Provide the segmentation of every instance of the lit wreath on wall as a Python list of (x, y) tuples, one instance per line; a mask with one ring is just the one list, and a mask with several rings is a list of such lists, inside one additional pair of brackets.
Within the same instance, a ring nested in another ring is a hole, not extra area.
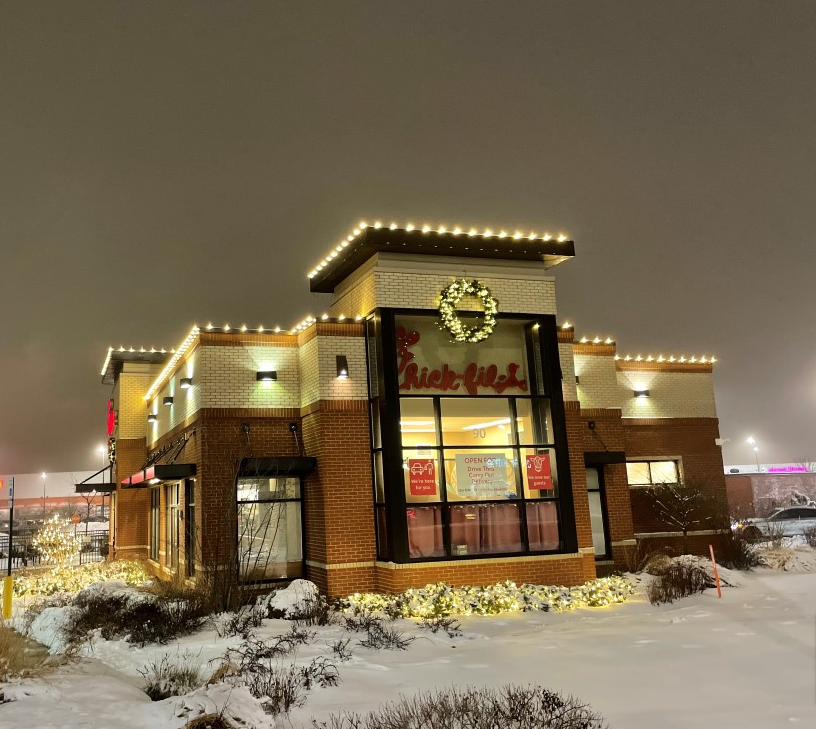
[[(440, 321), (440, 328), (449, 333), (456, 342), (476, 343), (485, 340), (491, 335), (496, 324), (496, 316), (498, 303), (486, 286), (477, 280), (460, 279), (450, 284), (442, 290), (439, 307)], [(456, 306), (464, 295), (473, 295), (480, 300), (484, 308), (484, 319), (480, 326), (466, 327), (459, 317)]]

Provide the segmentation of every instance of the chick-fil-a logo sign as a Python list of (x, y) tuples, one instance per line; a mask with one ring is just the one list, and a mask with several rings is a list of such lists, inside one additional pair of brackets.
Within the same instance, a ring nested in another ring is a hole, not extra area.
[(483, 365), (473, 362), (467, 364), (461, 373), (447, 364), (442, 364), (441, 368), (420, 367), (414, 360), (416, 355), (410, 349), (420, 341), (419, 331), (408, 331), (404, 326), (398, 326), (396, 331), (398, 362), (399, 389), (403, 391), (429, 389), (453, 392), (463, 389), (471, 396), (477, 395), (479, 388), (490, 389), (499, 394), (508, 389), (516, 389), (526, 393), (528, 389), (527, 379), (523, 379), (520, 364), (510, 362), (506, 366), (506, 372), (500, 374), (498, 364)]

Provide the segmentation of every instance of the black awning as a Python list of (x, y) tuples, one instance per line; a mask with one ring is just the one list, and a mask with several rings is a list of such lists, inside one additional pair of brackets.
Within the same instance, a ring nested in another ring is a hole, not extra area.
[(178, 480), (195, 476), (196, 472), (196, 464), (192, 463), (181, 463), (179, 464), (161, 464), (148, 467), (123, 480), (121, 484), (123, 488), (145, 488), (163, 481)]
[(613, 464), (626, 463), (626, 457), (625, 452), (621, 451), (603, 451), (599, 452), (584, 452), (584, 458), (585, 466), (593, 466)]
[(111, 493), (116, 491), (116, 483), (83, 483), (75, 485), (75, 493), (80, 494), (84, 494), (96, 492), (99, 493)]
[(293, 456), (283, 456), (281, 457), (253, 458), (242, 459), (240, 469), (240, 476), (247, 477), (266, 477), (292, 475), (302, 476), (316, 469), (317, 461), (315, 457)]
[[(75, 493), (81, 494), (84, 493), (90, 493), (94, 491), (101, 493), (108, 493), (116, 491), (116, 483), (109, 481), (112, 477), (112, 469), (111, 465), (107, 465), (81, 482), (75, 484)], [(93, 481), (93, 479), (99, 477), (101, 481)], [(108, 471), (107, 478), (103, 475)]]

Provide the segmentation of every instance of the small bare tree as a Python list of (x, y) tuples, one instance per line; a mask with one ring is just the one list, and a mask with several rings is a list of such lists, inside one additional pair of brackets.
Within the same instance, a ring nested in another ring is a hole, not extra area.
[(714, 496), (710, 484), (706, 481), (698, 479), (691, 479), (683, 482), (661, 484), (650, 487), (646, 491), (657, 517), (666, 525), (682, 532), (683, 538), (683, 552), (688, 554), (688, 532), (706, 526), (719, 525), (723, 517), (721, 505)]

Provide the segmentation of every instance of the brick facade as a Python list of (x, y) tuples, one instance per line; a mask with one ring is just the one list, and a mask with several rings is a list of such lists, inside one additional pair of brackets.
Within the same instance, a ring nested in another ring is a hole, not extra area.
[[(455, 243), (465, 250), (489, 243), (464, 237), (447, 243), (452, 255), (406, 255), (379, 250), (336, 282), (328, 315), (287, 332), (194, 328), (177, 352), (136, 363), (137, 354), (113, 353), (123, 365), (116, 372), (114, 395), (119, 415), (117, 481), (141, 470), (147, 461), (195, 466), (194, 477), (181, 483), (181, 507), (195, 499), (195, 570), (185, 546), (183, 525), (180, 529), (179, 570), (199, 576), (202, 570), (235, 569), (238, 514), (235, 485), (243, 458), (314, 457), (317, 466), (301, 480), (305, 575), (332, 597), (362, 590), (398, 591), (442, 580), (457, 585), (505, 581), (574, 585), (596, 576), (596, 564), (586, 475), (587, 459), (607, 452), (624, 453), (627, 459), (676, 458), (685, 477), (706, 478), (718, 497), (725, 495), (710, 363), (674, 365), (620, 361), (614, 342), (576, 342), (569, 326), (557, 334), (569, 470), (571, 475), (572, 509), (560, 517), (569, 532), (574, 521), (576, 539), (567, 553), (458, 559), (400, 564), (378, 560), (375, 534), (365, 328), (359, 320), (379, 308), (436, 310), (441, 290), (457, 277), (477, 278), (489, 287), (502, 313), (539, 317), (556, 314), (555, 283), (547, 268), (572, 254), (533, 257), (522, 240), (502, 254), (497, 244), (491, 261), (473, 253), (455, 256)], [(673, 541), (653, 519), (638, 489), (629, 486), (624, 462), (601, 464), (611, 558), (606, 566), (625, 567), (636, 538)], [(114, 501), (113, 556), (147, 558), (150, 542), (150, 484), (143, 488), (118, 489)], [(158, 576), (170, 577), (166, 536), (166, 483), (160, 488), (159, 559), (149, 564)], [(259, 382), (255, 376), (259, 370), (277, 372), (276, 382)], [(349, 377), (338, 377), (337, 356), (347, 360)], [(647, 402), (634, 397), (632, 389), (650, 389)], [(707, 535), (694, 535), (694, 546), (702, 549)], [(180, 378), (192, 378), (193, 387), (182, 389)], [(157, 416), (148, 426), (147, 413)]]

